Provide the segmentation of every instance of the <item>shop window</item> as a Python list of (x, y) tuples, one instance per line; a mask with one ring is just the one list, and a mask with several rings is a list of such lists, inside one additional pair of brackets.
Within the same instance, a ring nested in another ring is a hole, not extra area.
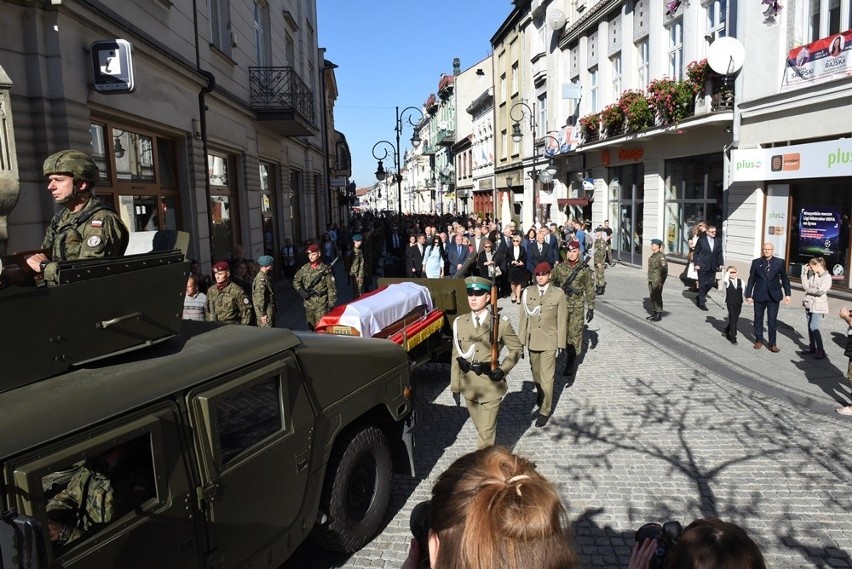
[[(850, 217), (852, 217), (852, 201), (847, 190), (848, 184), (846, 180), (822, 180), (813, 182), (792, 185), (790, 192), (792, 204), (788, 246), (790, 266), (803, 265), (816, 256), (824, 256), (829, 272), (833, 275), (834, 287), (849, 287), (850, 261)], [(803, 210), (809, 218), (803, 226), (801, 217)]]
[(700, 220), (721, 227), (722, 173), (722, 156), (713, 154), (670, 160), (666, 161), (664, 182), (666, 200), (664, 222), (665, 251), (671, 255), (685, 257), (688, 253), (688, 242), (693, 228)]
[(239, 233), (238, 220), (238, 202), (232, 174), (235, 170), (235, 161), (232, 156), (210, 153), (208, 157), (209, 178), (210, 182), (210, 213), (213, 230), (213, 260), (227, 259), (236, 244)]

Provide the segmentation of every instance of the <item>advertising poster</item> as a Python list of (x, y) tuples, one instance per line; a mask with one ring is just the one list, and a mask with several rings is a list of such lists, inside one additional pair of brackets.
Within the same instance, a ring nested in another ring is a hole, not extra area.
[(848, 30), (790, 50), (788, 54), (782, 89), (788, 89), (800, 87), (846, 77), (852, 73), (852, 30)]
[(790, 226), (788, 218), (789, 198), (789, 186), (785, 184), (771, 184), (767, 186), (766, 209), (766, 223), (762, 243), (768, 242), (773, 244), (775, 249), (775, 256), (784, 259), (787, 255), (787, 240)]
[(834, 256), (840, 254), (840, 227), (842, 219), (838, 208), (827, 206), (811, 206), (800, 209), (798, 229), (799, 229), (798, 249), (800, 254), (808, 256)]

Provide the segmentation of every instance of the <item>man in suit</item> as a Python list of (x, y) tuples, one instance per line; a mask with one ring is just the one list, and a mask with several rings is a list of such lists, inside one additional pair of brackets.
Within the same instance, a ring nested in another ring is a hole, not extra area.
[(555, 227), (555, 223), (550, 226), (544, 225), (543, 227), (546, 231), (545, 243), (549, 245), (550, 250), (548, 260), (551, 266), (555, 266), (559, 260), (559, 240), (555, 232), (551, 227)]
[(549, 244), (546, 243), (546, 229), (543, 228), (538, 230), (536, 237), (536, 243), (530, 245), (528, 252), (528, 262), (534, 267), (543, 262), (550, 262), (552, 255)]
[(457, 271), (460, 270), (470, 254), (468, 246), (463, 243), (463, 237), (462, 233), (456, 233), (454, 236), (453, 243), (447, 246), (446, 250), (449, 263), (449, 274), (451, 277), (456, 275)]
[(508, 253), (512, 246), (512, 238), (513, 230), (508, 226), (503, 229), (502, 234), (495, 246), (495, 256), (501, 271), (501, 275), (497, 278), (500, 296), (503, 296), (509, 292), (508, 275)]
[(484, 250), (483, 244), (486, 238), (483, 234), (483, 229), (480, 224), (476, 224), (473, 230), (472, 236), (470, 238), (471, 244), (473, 247), (473, 252), (476, 256)]
[(496, 424), (500, 404), (508, 388), (505, 376), (513, 368), (523, 353), (523, 347), (508, 319), (504, 316), (499, 318), (497, 330), (498, 353), (504, 347), (508, 348), (505, 358), (492, 369), (491, 354), (492, 313), (489, 309), (491, 282), (483, 277), (467, 277), (465, 281), (468, 301), (471, 312), (457, 317), (453, 324), (453, 344), (451, 364), (451, 392), (464, 396), (467, 408), (478, 434), (478, 449), (494, 445), (496, 438)]
[(396, 222), (392, 227), (387, 239), (386, 247), (388, 254), (400, 258), (402, 257), (405, 249), (408, 245), (408, 241), (406, 237), (400, 229)]
[(543, 262), (536, 266), (534, 271), (536, 283), (526, 288), (521, 295), (521, 305), (519, 325), (519, 337), (529, 351), (530, 365), (537, 392), (537, 404), (539, 408), (539, 416), (535, 424), (538, 429), (546, 425), (552, 413), (552, 404), (557, 352), (566, 348), (568, 323), (566, 295), (558, 287), (550, 285), (551, 266), (547, 263)]
[(763, 256), (752, 262), (745, 292), (746, 302), (754, 305), (754, 328), (755, 338), (754, 349), (760, 349), (766, 342), (763, 335), (763, 325), (764, 313), (766, 311), (769, 342), (768, 349), (775, 354), (781, 350), (776, 345), (777, 316), (782, 297), (785, 304), (789, 304), (791, 299), (791, 288), (786, 272), (785, 262), (781, 259), (773, 257), (774, 249), (773, 243), (763, 243), (762, 250)]
[(422, 272), (423, 258), (425, 251), (426, 237), (423, 233), (417, 235), (417, 242), (408, 248), (406, 256), (406, 271), (407, 275), (418, 278), (423, 277)]
[(724, 264), (721, 238), (717, 237), (717, 228), (711, 224), (707, 229), (705, 234), (697, 239), (694, 247), (693, 256), (694, 266), (698, 274), (698, 295), (696, 299), (697, 306), (702, 310), (707, 311), (706, 302), (706, 295), (715, 283), (715, 274)]

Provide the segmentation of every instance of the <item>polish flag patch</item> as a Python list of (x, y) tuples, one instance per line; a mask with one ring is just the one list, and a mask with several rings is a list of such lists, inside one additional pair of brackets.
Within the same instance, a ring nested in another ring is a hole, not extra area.
[(92, 220), (91, 222), (91, 226), (94, 227), (102, 227), (103, 225), (103, 221), (101, 220)]

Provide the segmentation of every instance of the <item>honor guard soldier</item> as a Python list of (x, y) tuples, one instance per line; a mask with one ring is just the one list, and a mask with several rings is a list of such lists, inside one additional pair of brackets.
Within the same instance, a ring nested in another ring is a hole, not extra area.
[(648, 261), (648, 285), (653, 312), (653, 314), (645, 319), (655, 322), (662, 320), (663, 305), (662, 292), (664, 284), (668, 274), (667, 260), (661, 249), (663, 242), (659, 239), (651, 239), (651, 254)]
[(273, 265), (273, 258), (269, 255), (262, 255), (257, 260), (259, 268), (252, 285), (252, 302), (255, 312), (257, 326), (262, 327), (274, 327), (277, 314), (277, 310), (272, 283), (270, 275)]
[(129, 241), (129, 232), (114, 209), (93, 195), (93, 189), (99, 178), (99, 168), (87, 154), (73, 150), (63, 150), (48, 157), (43, 163), (43, 173), (48, 179), (48, 188), (54, 199), (64, 209), (55, 215), (45, 233), (42, 249), (50, 251), (50, 258), (41, 252), (27, 257), (27, 264), (34, 272), (42, 274), (46, 282), (52, 284), (56, 282), (56, 261), (123, 256)]
[(535, 425), (540, 428), (546, 425), (551, 415), (557, 351), (565, 349), (567, 340), (567, 298), (560, 289), (550, 284), (551, 268), (548, 262), (542, 262), (534, 268), (535, 284), (530, 285), (522, 292), (519, 328), (519, 337), (529, 351), (530, 365), (537, 392), (537, 404), (540, 411)]
[(364, 255), (362, 248), (362, 235), (359, 233), (355, 233), (352, 238), (353, 245), (351, 263), (349, 270), (349, 274), (353, 290), (353, 299), (357, 299), (364, 291), (364, 285), (367, 273)]
[(207, 296), (207, 308), (206, 315), (208, 321), (221, 322), (231, 324), (249, 325), (251, 321), (251, 303), (242, 288), (230, 280), (230, 267), (226, 261), (221, 261), (213, 265), (212, 269), (215, 280), (215, 284), (208, 289)]
[(317, 322), (335, 306), (337, 297), (336, 286), (332, 271), (332, 265), (327, 265), (321, 262), (320, 258), (321, 254), (318, 244), (311, 244), (306, 249), (308, 256), (308, 262), (300, 268), (294, 276), (293, 285), (297, 293), (303, 298), (307, 322), (311, 330), (315, 329)]
[(608, 242), (605, 235), (603, 226), (598, 226), (595, 231), (595, 238), (592, 248), (592, 261), (594, 265), (595, 283), (595, 289), (596, 295), (604, 295), (606, 286), (605, 271), (607, 264), (607, 260)]
[(572, 372), (576, 359), (582, 353), (584, 324), (591, 321), (594, 315), (595, 299), (594, 277), (588, 266), (588, 258), (584, 261), (580, 261), (580, 245), (578, 241), (574, 240), (567, 243), (566, 260), (555, 267), (551, 275), (551, 283), (562, 289), (567, 299), (567, 358), (563, 375), (568, 375)]
[(508, 319), (504, 317), (497, 318), (497, 354), (505, 346), (509, 351), (496, 368), (492, 370), (492, 327), (495, 319), (489, 307), (492, 282), (482, 277), (467, 277), (465, 283), (471, 312), (456, 318), (453, 324), (453, 350), (451, 364), (451, 392), (464, 396), (467, 408), (478, 434), (477, 447), (482, 448), (494, 445), (496, 436), (496, 424), (500, 403), (507, 390), (506, 374), (514, 367), (523, 352), (523, 347)]

